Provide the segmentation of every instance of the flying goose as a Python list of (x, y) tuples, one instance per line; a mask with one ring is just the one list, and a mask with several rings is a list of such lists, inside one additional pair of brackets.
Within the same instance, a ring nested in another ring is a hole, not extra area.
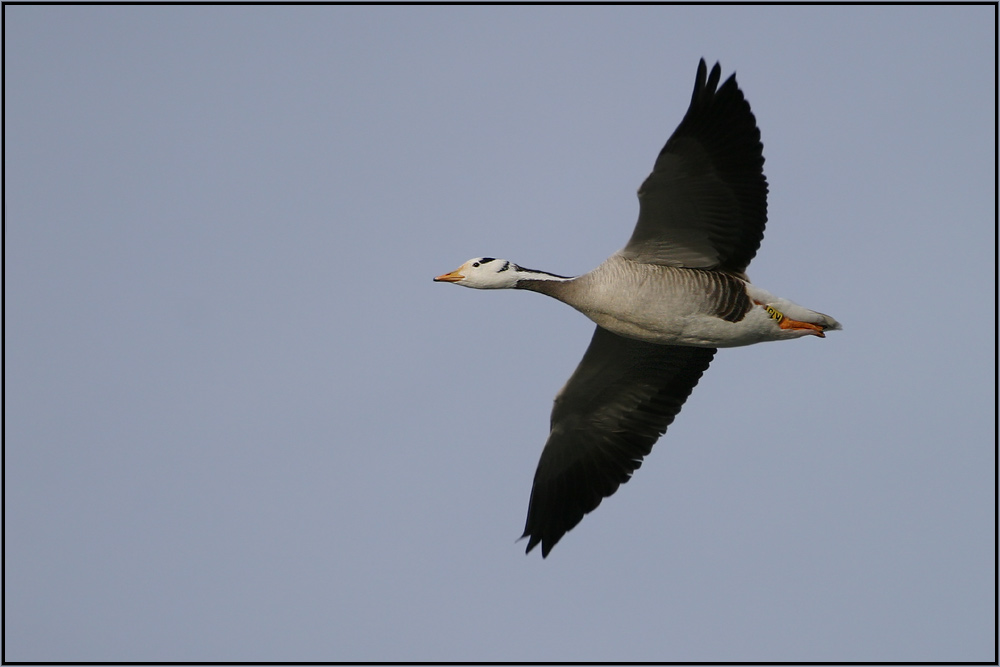
[(763, 171), (762, 145), (756, 120), (733, 75), (719, 86), (721, 68), (717, 62), (707, 76), (704, 58), (699, 62), (693, 94), (686, 114), (657, 157), (652, 172), (639, 189), (639, 219), (627, 244), (591, 272), (573, 278), (525, 268), (501, 258), (474, 258), (434, 280), (480, 289), (524, 289), (548, 295), (577, 309), (598, 325), (578, 367), (555, 398), (549, 435), (535, 473), (526, 520), (527, 553), (541, 542), (543, 559), (564, 534), (628, 480), (679, 411), (718, 349), (809, 336), (825, 337), (823, 332), (842, 328), (835, 319), (773, 295), (751, 284), (744, 271), (758, 249), (765, 228), (768, 186)]

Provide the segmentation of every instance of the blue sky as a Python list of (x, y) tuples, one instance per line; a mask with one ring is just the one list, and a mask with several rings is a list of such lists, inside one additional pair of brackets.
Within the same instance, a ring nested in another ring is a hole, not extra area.
[[(996, 6), (686, 7), (5, 6), (5, 657), (9, 660), (571, 660), (955, 661), (995, 659)], [(488, 255), (564, 275), (586, 272), (627, 241), (637, 214), (636, 190), (685, 110), (700, 57), (737, 75), (761, 127), (770, 191), (768, 229), (748, 274), (760, 287), (836, 317), (846, 328), (827, 337), (721, 351), (675, 422), (634, 478), (564, 538), (545, 561), (518, 541), (553, 396), (575, 367), (593, 330), (586, 318), (557, 302), (521, 292), (476, 292), (430, 282), (470, 257)]]

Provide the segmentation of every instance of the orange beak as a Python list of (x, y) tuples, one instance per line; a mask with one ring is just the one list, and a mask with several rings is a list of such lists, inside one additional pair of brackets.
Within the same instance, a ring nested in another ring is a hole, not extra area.
[(465, 276), (461, 274), (457, 268), (455, 271), (438, 276), (433, 279), (436, 282), (457, 282), (462, 280)]

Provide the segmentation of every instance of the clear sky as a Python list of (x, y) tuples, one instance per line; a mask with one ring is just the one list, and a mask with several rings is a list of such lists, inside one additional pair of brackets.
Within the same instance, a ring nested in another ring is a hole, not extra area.
[[(995, 658), (996, 6), (705, 7), (6, 6), (5, 21), (4, 471), (6, 660), (534, 660), (991, 661)], [(828, 336), (721, 351), (675, 422), (633, 479), (561, 541), (545, 561), (518, 541), (554, 395), (580, 360), (593, 328), (583, 315), (530, 292), (476, 292), (430, 281), (471, 257), (488, 255), (564, 275), (586, 272), (626, 242), (638, 213), (635, 191), (686, 109), (700, 57), (736, 73), (761, 127), (771, 192), (767, 236), (748, 274), (763, 288), (840, 319), (845, 329)]]

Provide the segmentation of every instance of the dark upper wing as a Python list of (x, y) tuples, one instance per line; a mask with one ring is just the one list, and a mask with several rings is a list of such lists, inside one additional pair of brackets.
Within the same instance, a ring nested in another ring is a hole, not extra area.
[(621, 253), (631, 259), (645, 263), (721, 270), (739, 274), (743, 272), (759, 248), (766, 222), (767, 183), (763, 171), (762, 145), (755, 118), (736, 82), (734, 73), (719, 87), (720, 67), (717, 63), (706, 78), (706, 64), (701, 59), (690, 106), (682, 121), (659, 154), (651, 174), (639, 189), (640, 213), (633, 235)]
[(527, 553), (540, 541), (544, 558), (561, 537), (628, 479), (672, 421), (715, 354), (716, 349), (660, 345), (622, 337), (598, 327), (580, 364), (556, 398), (551, 418), (551, 430), (536, 471), (528, 511), (524, 536), (529, 538)]

